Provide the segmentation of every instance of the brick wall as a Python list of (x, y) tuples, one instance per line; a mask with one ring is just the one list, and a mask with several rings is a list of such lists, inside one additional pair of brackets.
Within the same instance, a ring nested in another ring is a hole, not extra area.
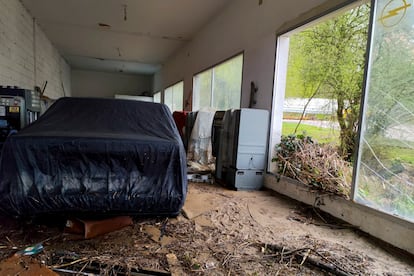
[(70, 76), (70, 68), (69, 66), (46, 36), (39, 26), (35, 23), (32, 17), (24, 7), (19, 0), (0, 0), (0, 85), (6, 85), (17, 86), (28, 89), (33, 89), (35, 85), (42, 87), (47, 80), (48, 83), (45, 91), (45, 95), (51, 98), (57, 98), (71, 95)]

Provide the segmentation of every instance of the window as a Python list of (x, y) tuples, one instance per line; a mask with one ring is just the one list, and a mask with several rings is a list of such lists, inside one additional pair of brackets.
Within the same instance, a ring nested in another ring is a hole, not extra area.
[[(295, 135), (300, 137), (304, 134), (320, 144), (329, 144), (340, 150), (336, 153), (342, 158), (349, 162), (354, 155), (356, 137), (358, 129), (358, 120), (363, 87), (364, 66), (366, 62), (365, 55), (368, 36), (370, 5), (365, 3), (356, 3), (327, 15), (282, 35), (278, 36), (277, 47), (277, 57), (275, 71), (274, 96), (272, 123), (271, 147), (269, 157), (273, 158), (275, 146), (281, 141), (281, 136)], [(269, 169), (275, 173), (279, 168), (276, 163), (269, 161)], [(349, 180), (344, 183), (347, 197), (351, 192), (351, 184)], [(352, 168), (346, 169), (343, 175), (352, 174)]]
[(165, 89), (164, 94), (164, 104), (165, 104), (170, 108), (171, 112), (178, 111), (182, 111), (183, 109), (183, 81), (182, 81), (178, 83)]
[(240, 108), (242, 76), (243, 55), (241, 54), (224, 62), (212, 68), (195, 75), (193, 79), (193, 110), (198, 110), (204, 107), (212, 107), (218, 110), (224, 110), (232, 108)]
[[(373, 7), (366, 3), (344, 8), (344, 13), (337, 12), (330, 15), (327, 20), (320, 18), (317, 23), (312, 22), (298, 29), (293, 30), (278, 37), (272, 117), (272, 132), (269, 154), (271, 158), (282, 134), (285, 127), (285, 119), (292, 119), (296, 112), (300, 114), (298, 121), (302, 123), (307, 119), (309, 125), (322, 119), (336, 122), (336, 127), (340, 134), (335, 133), (342, 158), (347, 161), (349, 166), (353, 165), (354, 174), (343, 177), (348, 191), (348, 183), (351, 192), (348, 196), (358, 203), (388, 214), (410, 221), (414, 221), (414, 87), (414, 6), (406, 1), (377, 0), (372, 2)], [(368, 26), (368, 11), (372, 13), (371, 32), (369, 38), (364, 26)], [(366, 56), (363, 45), (368, 37), (370, 49), (367, 61), (362, 58)], [(269, 171), (278, 172), (278, 165), (269, 161)], [(329, 110), (333, 110), (331, 118), (327, 117)], [(296, 96), (301, 90), (303, 97)], [(308, 126), (308, 135), (313, 127)], [(358, 116), (362, 104), (362, 115)]]
[(355, 201), (390, 214), (409, 220), (414, 222), (414, 90), (413, 86), (414, 78), (414, 7), (403, 1), (377, 0), (375, 4), (370, 53), (364, 104), (362, 125), (360, 137), (359, 158), (357, 158), (354, 197)]
[(154, 94), (153, 97), (153, 102), (157, 103), (161, 103), (161, 92), (158, 92)]

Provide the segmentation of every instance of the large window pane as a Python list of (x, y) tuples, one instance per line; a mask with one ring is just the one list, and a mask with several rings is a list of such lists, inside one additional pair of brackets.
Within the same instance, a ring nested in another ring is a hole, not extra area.
[(168, 87), (170, 88), (165, 89), (164, 94), (164, 104), (166, 104), (169, 108), (171, 112), (173, 109), (172, 102), (173, 104), (173, 91), (172, 87)]
[(201, 106), (202, 107), (207, 107), (211, 106), (212, 80), (212, 74), (213, 70), (211, 69), (210, 69), (199, 74), (194, 77), (194, 88), (193, 90), (197, 93), (194, 93), (194, 103), (193, 110), (199, 110)]
[(359, 157), (357, 163), (356, 186), (354, 197), (356, 201), (393, 215), (399, 216), (408, 220), (414, 221), (414, 79), (414, 8), (405, 1), (378, 0), (375, 7), (369, 66), (361, 135), (360, 142)]
[[(309, 160), (320, 150), (327, 153), (331, 149), (336, 149), (335, 158), (324, 164), (343, 164), (331, 168), (330, 177), (320, 177), (320, 171), (325, 171), (326, 167), (317, 169), (310, 165), (309, 173), (320, 183), (319, 187), (323, 189), (336, 186), (341, 187), (337, 193), (350, 198), (351, 194), (352, 165), (357, 147), (356, 142), (360, 113), (360, 106), (364, 82), (364, 71), (370, 13), (370, 4), (358, 2), (336, 11), (307, 24), (283, 34), (278, 37), (274, 87), (274, 94), (269, 155), (269, 169), (273, 172), (296, 178), (303, 173), (296, 174), (295, 170), (285, 170), (284, 160), (278, 158), (277, 146), (282, 140), (282, 134), (284, 143), (289, 135), (298, 139), (304, 135), (312, 137), (313, 143), (309, 150), (297, 149), (303, 154), (309, 157), (304, 159)], [(310, 184), (311, 178), (299, 180), (308, 185), (314, 186), (315, 182)], [(305, 162), (296, 167), (304, 169)], [(291, 158), (287, 157), (286, 162), (291, 162)], [(333, 175), (338, 175), (333, 182)]]
[(164, 104), (165, 104), (170, 108), (171, 112), (178, 111), (182, 111), (183, 109), (183, 83), (182, 81), (178, 83), (165, 89), (164, 96)]
[(234, 108), (240, 107), (240, 95), (242, 76), (242, 67), (243, 59), (241, 55), (237, 57), (227, 61), (221, 64), (214, 68), (213, 73), (213, 102), (212, 106), (219, 110)]
[(173, 111), (182, 111), (183, 109), (183, 82), (181, 82), (173, 86), (173, 97), (172, 101), (173, 105)]
[(204, 107), (213, 107), (219, 110), (224, 110), (232, 108), (239, 108), (240, 106), (242, 77), (243, 55), (239, 55), (222, 63), (212, 68), (194, 76), (193, 81), (193, 110), (198, 110)]

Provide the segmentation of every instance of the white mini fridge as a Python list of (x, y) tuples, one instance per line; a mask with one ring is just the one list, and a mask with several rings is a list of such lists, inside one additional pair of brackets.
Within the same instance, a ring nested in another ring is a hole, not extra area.
[(219, 153), (216, 159), (216, 178), (238, 190), (256, 190), (261, 188), (263, 184), (264, 171), (266, 166), (267, 154), (267, 144), (269, 133), (269, 112), (266, 110), (242, 108), (243, 109), (229, 110), (224, 115), (219, 144)]

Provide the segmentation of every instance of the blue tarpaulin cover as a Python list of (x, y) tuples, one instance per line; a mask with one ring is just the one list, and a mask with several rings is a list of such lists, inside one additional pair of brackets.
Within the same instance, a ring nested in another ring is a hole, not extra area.
[(61, 98), (54, 103), (37, 121), (8, 138), (3, 147), (0, 162), (0, 211), (7, 215), (22, 217), (50, 214), (126, 214), (150, 216), (173, 216), (179, 213), (184, 203), (187, 190), (186, 156), (181, 139), (168, 107), (162, 104), (127, 100), (88, 98)]

